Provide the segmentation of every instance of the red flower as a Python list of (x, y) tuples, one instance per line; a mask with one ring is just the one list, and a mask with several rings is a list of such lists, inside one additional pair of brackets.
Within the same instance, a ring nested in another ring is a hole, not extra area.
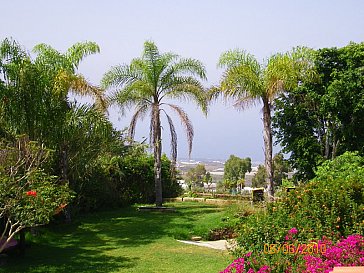
[(32, 191), (27, 191), (26, 194), (28, 196), (35, 196), (33, 197), (37, 196), (37, 192), (35, 191), (34, 191), (30, 190)]

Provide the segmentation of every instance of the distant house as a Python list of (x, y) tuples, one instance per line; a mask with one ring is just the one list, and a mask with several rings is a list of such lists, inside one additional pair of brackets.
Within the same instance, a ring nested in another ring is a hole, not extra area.
[(181, 189), (188, 190), (188, 186), (186, 182), (184, 181), (186, 180), (180, 180), (176, 181), (178, 182), (178, 184), (183, 188)]

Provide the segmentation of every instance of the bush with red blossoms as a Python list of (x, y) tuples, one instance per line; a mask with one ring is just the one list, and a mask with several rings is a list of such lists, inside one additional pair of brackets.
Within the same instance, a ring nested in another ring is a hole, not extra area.
[(34, 142), (29, 141), (26, 137), (21, 137), (15, 145), (13, 144), (0, 143), (0, 150), (3, 154), (0, 164), (0, 218), (4, 224), (1, 228), (0, 239), (0, 253), (5, 249), (17, 233), (26, 228), (47, 224), (53, 216), (55, 211), (63, 204), (67, 204), (74, 196), (67, 183), (60, 183), (56, 177), (47, 173), (41, 168), (48, 158), (50, 151)]

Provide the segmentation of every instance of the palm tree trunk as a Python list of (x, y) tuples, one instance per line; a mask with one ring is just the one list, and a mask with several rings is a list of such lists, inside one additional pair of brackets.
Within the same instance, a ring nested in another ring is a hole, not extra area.
[(270, 104), (268, 100), (263, 100), (263, 118), (264, 134), (263, 132), (264, 143), (265, 161), (266, 177), (266, 181), (269, 199), (273, 199), (274, 195), (273, 171), (272, 162), (272, 140), (271, 119), (271, 113)]
[(163, 201), (162, 196), (162, 192), (161, 169), (161, 154), (162, 150), (161, 135), (161, 127), (160, 118), (159, 105), (154, 103), (153, 108), (153, 133), (154, 163), (155, 185), (156, 200), (155, 202), (156, 206), (162, 206)]

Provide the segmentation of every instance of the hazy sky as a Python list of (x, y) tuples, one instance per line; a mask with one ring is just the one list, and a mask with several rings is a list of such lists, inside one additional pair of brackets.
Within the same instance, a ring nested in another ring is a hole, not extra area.
[[(237, 48), (245, 49), (261, 60), (276, 52), (288, 51), (294, 46), (303, 45), (316, 49), (324, 47), (342, 47), (351, 41), (358, 42), (364, 41), (364, 0), (311, 0), (299, 1), (291, 0), (241, 1), (193, 0), (131, 0), (123, 1), (69, 0), (65, 1), (39, 0), (0, 0), (1, 11), (0, 38), (12, 37), (29, 50), (38, 43), (46, 43), (61, 51), (80, 41), (95, 41), (101, 48), (101, 53), (87, 58), (80, 67), (79, 71), (93, 83), (98, 84), (103, 75), (111, 66), (128, 62), (135, 57), (139, 57), (145, 40), (154, 40), (161, 52), (172, 51), (184, 57), (197, 58), (205, 64), (208, 74), (207, 87), (218, 83), (222, 72), (215, 67), (221, 53), (227, 50)], [(192, 158), (205, 158), (226, 159), (231, 153), (243, 157), (249, 156), (255, 161), (263, 161), (262, 125), (260, 107), (242, 112), (236, 111), (231, 105), (218, 102), (213, 105), (207, 118), (192, 104), (182, 104), (194, 124), (195, 134)], [(117, 109), (111, 109), (110, 118), (117, 128), (124, 128), (130, 120), (130, 115), (120, 118)], [(186, 140), (180, 128), (178, 156), (187, 157)], [(137, 128), (137, 136), (139, 140), (148, 135), (149, 124), (141, 122)], [(169, 151), (168, 143), (164, 143), (165, 151)], [(168, 140), (170, 136), (166, 133), (163, 140)]]

